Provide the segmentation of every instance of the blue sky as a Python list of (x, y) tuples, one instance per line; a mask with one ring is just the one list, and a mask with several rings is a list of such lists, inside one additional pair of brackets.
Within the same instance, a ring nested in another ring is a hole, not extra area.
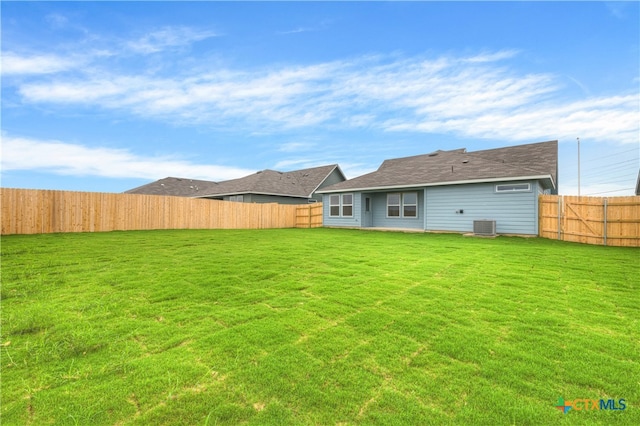
[(638, 2), (73, 2), (2, 2), (2, 187), (119, 192), (168, 176), (220, 181), (238, 177), (263, 169), (289, 170), (338, 163), (349, 178), (375, 170), (384, 159), (466, 147), (469, 151), (559, 139), (559, 185), (561, 194), (577, 194), (577, 137), (581, 140), (581, 195), (631, 195), (640, 168), (640, 19)]

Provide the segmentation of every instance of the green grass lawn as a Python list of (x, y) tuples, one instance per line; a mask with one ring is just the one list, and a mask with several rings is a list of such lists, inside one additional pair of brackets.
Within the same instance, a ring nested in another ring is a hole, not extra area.
[[(446, 424), (479, 425), (526, 424), (640, 424), (640, 249), (580, 245), (549, 240), (516, 238), (478, 239), (458, 235), (414, 234), (327, 229), (293, 230), (159, 231), (2, 237), (2, 344), (1, 419), (3, 425), (254, 424)], [(565, 415), (554, 407), (559, 399), (595, 399), (625, 399), (626, 410), (571, 410)]]

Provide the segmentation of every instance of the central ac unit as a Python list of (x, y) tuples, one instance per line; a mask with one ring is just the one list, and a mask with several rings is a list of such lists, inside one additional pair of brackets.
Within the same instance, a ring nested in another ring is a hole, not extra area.
[(496, 220), (473, 220), (473, 231), (475, 235), (488, 236), (496, 236)]

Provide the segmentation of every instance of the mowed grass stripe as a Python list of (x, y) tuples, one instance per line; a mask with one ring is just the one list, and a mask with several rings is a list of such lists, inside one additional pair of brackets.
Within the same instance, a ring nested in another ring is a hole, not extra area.
[[(508, 238), (480, 239), (446, 235), (316, 229), (308, 230), (151, 231), (2, 237), (2, 421), (6, 424), (555, 424), (640, 424), (640, 302), (640, 253), (639, 249), (590, 246), (539, 239)], [(627, 410), (561, 413), (553, 407), (558, 398), (626, 398)]]

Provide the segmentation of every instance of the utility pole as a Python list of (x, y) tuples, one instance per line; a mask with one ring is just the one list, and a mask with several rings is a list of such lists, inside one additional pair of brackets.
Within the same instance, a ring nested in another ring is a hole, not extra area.
[(581, 187), (580, 180), (580, 139), (581, 138), (577, 137), (578, 151), (578, 196), (582, 195), (581, 194), (581, 192), (580, 185)]

